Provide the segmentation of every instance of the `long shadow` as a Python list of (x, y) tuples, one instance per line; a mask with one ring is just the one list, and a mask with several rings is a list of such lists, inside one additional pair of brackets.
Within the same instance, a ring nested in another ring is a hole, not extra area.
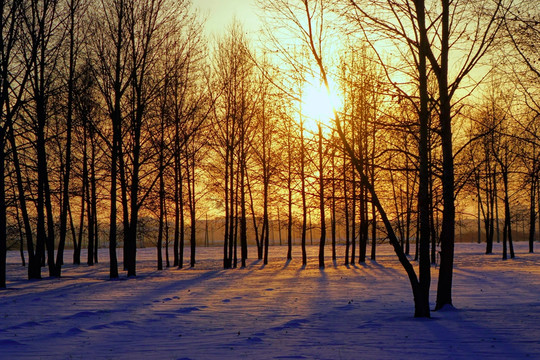
[[(486, 311), (477, 309), (469, 310), (450, 309), (452, 310), (441, 310), (438, 312), (433, 312), (433, 321), (427, 321), (419, 322), (418, 326), (424, 326), (426, 333), (430, 333), (435, 337), (437, 342), (442, 343), (448, 342), (448, 339), (457, 339), (458, 343), (448, 344), (449, 347), (453, 349), (455, 358), (471, 358), (475, 357), (482, 358), (527, 358), (531, 356), (530, 352), (516, 345), (515, 339), (508, 338), (508, 329), (500, 329), (500, 332), (494, 332), (492, 328), (485, 325), (489, 323), (485, 318)], [(478, 311), (483, 314), (479, 316), (470, 316)], [(471, 341), (471, 339), (478, 339), (480, 337), (480, 341)], [(524, 334), (516, 334), (518, 337)]]
[(288, 268), (292, 260), (293, 259), (287, 259), (282, 268), (282, 270), (284, 270)]

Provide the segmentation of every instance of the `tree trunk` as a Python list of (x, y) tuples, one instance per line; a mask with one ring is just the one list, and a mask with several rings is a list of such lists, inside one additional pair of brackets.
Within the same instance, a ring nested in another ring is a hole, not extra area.
[[(163, 261), (162, 254), (163, 240), (164, 220), (164, 216), (165, 188), (163, 172), (163, 136), (161, 142), (160, 156), (159, 163), (160, 172), (159, 177), (159, 223), (158, 228), (157, 251), (157, 270), (163, 270)], [(162, 133), (163, 135), (163, 128)]]
[(33, 233), (26, 203), (26, 198), (24, 184), (22, 177), (22, 173), (20, 165), (16, 143), (13, 128), (13, 127), (10, 123), (9, 130), (9, 139), (12, 151), (12, 159), (15, 170), (18, 195), (18, 200), (24, 225), (28, 255), (28, 279), (41, 279), (41, 266), (40, 259), (34, 246)]
[(191, 156), (187, 155), (186, 158), (186, 168), (188, 191), (189, 206), (190, 214), (190, 229), (191, 227), (190, 236), (190, 267), (194, 267), (196, 263), (196, 197), (195, 166), (195, 152)]
[(114, 113), (113, 118), (113, 137), (111, 163), (110, 207), (109, 224), (109, 250), (110, 264), (109, 275), (110, 279), (114, 279), (118, 278), (118, 266), (116, 254), (117, 238), (117, 173), (118, 151), (119, 143), (118, 139), (120, 130), (118, 129), (119, 124), (115, 122), (119, 120)]
[[(241, 210), (240, 231), (241, 253), (241, 267), (245, 267), (248, 255), (247, 238), (247, 230), (246, 191), (245, 186), (246, 188), (246, 173), (247, 169), (246, 166), (245, 141), (245, 135), (243, 132), (242, 137), (241, 155), (240, 184), (240, 204)], [(265, 258), (267, 262), (268, 251), (266, 248)]]
[(288, 117), (287, 145), (287, 167), (288, 165), (287, 173), (287, 181), (288, 203), (288, 213), (287, 236), (287, 260), (292, 260), (292, 229), (293, 225), (292, 202), (292, 195), (293, 191), (292, 186), (292, 156), (291, 133), (292, 129), (291, 122), (292, 122), (291, 117)]
[(48, 169), (46, 156), (45, 135), (46, 116), (45, 103), (45, 99), (41, 96), (37, 94), (36, 105), (36, 115), (37, 119), (36, 138), (37, 166), (38, 177), (37, 202), (37, 241), (38, 257), (42, 257), (45, 255), (44, 251), (46, 246), (47, 254), (47, 260), (49, 271), (49, 276), (56, 276), (54, 253), (54, 230), (51, 205), (48, 177)]
[(349, 203), (348, 187), (347, 168), (347, 155), (344, 151), (343, 158), (343, 188), (344, 206), (345, 228), (345, 258), (344, 263), (347, 267), (349, 264), (350, 239), (350, 226)]
[[(97, 189), (96, 166), (96, 150), (95, 137), (94, 130), (92, 130), (90, 138), (91, 142), (90, 176), (90, 202), (89, 206), (91, 209), (92, 219), (91, 223), (89, 220), (89, 226), (93, 228), (93, 237), (89, 237), (88, 241), (94, 243), (93, 248), (93, 252), (94, 264), (98, 263), (99, 235), (98, 215), (97, 208)], [(79, 251), (80, 253), (81, 243), (79, 243)]]
[(336, 182), (337, 182), (335, 170), (335, 150), (332, 150), (331, 158), (332, 174), (332, 207), (331, 230), (332, 252), (332, 260), (335, 264), (337, 260), (336, 247)]
[(264, 184), (263, 185), (263, 228), (265, 231), (263, 232), (264, 240), (263, 238), (264, 246), (264, 255), (263, 264), (268, 264), (269, 240), (269, 225), (268, 202), (269, 182), (268, 175), (268, 171), (265, 163), (263, 173), (264, 171), (263, 180)]
[(69, 193), (69, 187), (71, 172), (71, 154), (72, 132), (74, 93), (75, 67), (76, 65), (75, 42), (75, 18), (76, 4), (74, 0), (69, 3), (69, 21), (70, 25), (69, 36), (69, 67), (68, 90), (68, 97), (66, 121), (67, 122), (66, 135), (67, 137), (65, 147), (66, 151), (65, 160), (65, 172), (63, 182), (62, 209), (60, 215), (60, 223), (59, 242), (57, 254), (55, 274), (57, 277), (61, 277), (61, 267), (64, 263), (63, 256), (67, 232), (67, 218), (70, 198)]
[(301, 118), (300, 123), (300, 133), (301, 149), (300, 162), (301, 170), (300, 168), (301, 186), (302, 210), (302, 228), (301, 239), (302, 261), (302, 265), (307, 266), (306, 240), (307, 220), (307, 212), (306, 195), (305, 172), (305, 151), (304, 132), (303, 121)]
[[(430, 317), (429, 302), (429, 293), (426, 293), (425, 285), (421, 287), (413, 267), (405, 255), (401, 246), (397, 238), (390, 221), (387, 216), (373, 187), (369, 180), (360, 170), (359, 162), (341, 129), (339, 121), (337, 121), (338, 133), (347, 152), (351, 158), (355, 169), (359, 173), (360, 179), (367, 188), (386, 228), (389, 240), (401, 264), (405, 270), (409, 279), (413, 293), (415, 309), (415, 317)], [(426, 271), (426, 262), (429, 270), (429, 239), (427, 239), (427, 251), (426, 249), (425, 238), (422, 247), (423, 251), (421, 257), (424, 265), (420, 267), (420, 271)], [(425, 281), (425, 275), (421, 278)]]
[(504, 200), (505, 206), (505, 220), (507, 236), (508, 243), (510, 254), (510, 258), (514, 258), (515, 256), (513, 245), (512, 232), (511, 221), (510, 202), (509, 198), (508, 175), (508, 170), (504, 168), (503, 175), (503, 179), (505, 190)]
[(440, 72), (438, 79), (440, 102), (440, 111), (441, 137), (443, 164), (442, 184), (443, 200), (443, 217), (440, 242), (441, 246), (441, 261), (439, 269), (439, 275), (437, 293), (436, 310), (440, 309), (446, 305), (452, 305), (452, 286), (453, 272), (455, 231), (454, 176), (454, 158), (452, 140), (452, 123), (450, 97), (448, 91), (448, 62), (449, 40), (449, 12), (450, 4), (449, 0), (444, 0), (442, 3), (442, 16), (441, 21), (442, 25), (441, 48), (440, 62), (441, 60)]
[(324, 171), (323, 164), (323, 156), (322, 137), (323, 139), (322, 128), (320, 122), (318, 123), (319, 137), (319, 181), (320, 221), (320, 226), (321, 232), (320, 236), (319, 253), (319, 267), (324, 269), (325, 265), (325, 259), (324, 261), (325, 251), (326, 231), (325, 208), (324, 176), (323, 175)]
[(534, 248), (536, 217), (536, 198), (535, 200), (537, 181), (536, 174), (531, 175), (530, 196), (530, 205), (529, 214), (530, 212), (529, 221), (529, 253), (534, 253)]
[[(350, 262), (351, 266), (355, 264), (356, 242), (357, 233), (356, 232), (356, 218), (357, 198), (357, 194), (356, 187), (357, 189), (356, 172), (353, 170), (352, 179), (351, 205), (352, 208), (351, 213), (351, 245)], [(354, 130), (353, 132), (353, 145), (354, 143)], [(360, 168), (362, 169), (362, 165), (360, 164)], [(354, 147), (353, 150), (354, 152)]]
[[(84, 187), (86, 194), (87, 209), (87, 213), (88, 235), (88, 245), (87, 262), (88, 266), (94, 266), (94, 247), (95, 243), (94, 240), (95, 236), (94, 232), (95, 228), (94, 223), (95, 223), (94, 218), (95, 214), (93, 211), (91, 192), (90, 185), (88, 179), (82, 181), (86, 183)], [(86, 162), (87, 160), (85, 155), (83, 167), (83, 177), (88, 177), (88, 171)]]
[[(0, 182), (0, 289), (6, 289), (6, 267), (7, 245), (7, 215), (6, 206), (5, 183), (6, 177), (3, 174)], [(0, 127), (0, 173), (5, 174), (5, 134), (6, 136), (5, 127)]]

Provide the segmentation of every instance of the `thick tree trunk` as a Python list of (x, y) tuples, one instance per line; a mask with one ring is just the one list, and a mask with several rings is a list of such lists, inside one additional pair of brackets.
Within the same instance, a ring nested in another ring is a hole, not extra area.
[(450, 2), (447, 0), (442, 1), (441, 34), (441, 40), (440, 71), (438, 75), (439, 96), (440, 106), (441, 141), (443, 164), (442, 184), (443, 200), (443, 216), (440, 243), (441, 245), (441, 261), (439, 269), (439, 275), (437, 293), (436, 310), (440, 309), (446, 305), (452, 305), (452, 286), (453, 272), (455, 231), (454, 176), (454, 158), (452, 140), (452, 133), (451, 100), (448, 90), (448, 52), (449, 50)]
[(454, 249), (455, 221), (454, 188), (454, 181), (452, 143), (452, 137), (450, 121), (450, 108), (442, 112), (445, 116), (447, 121), (443, 123), (442, 137), (443, 149), (443, 175), (442, 179), (443, 189), (443, 218), (440, 242), (441, 246), (441, 261), (439, 271), (436, 311), (446, 305), (452, 305), (452, 288)]

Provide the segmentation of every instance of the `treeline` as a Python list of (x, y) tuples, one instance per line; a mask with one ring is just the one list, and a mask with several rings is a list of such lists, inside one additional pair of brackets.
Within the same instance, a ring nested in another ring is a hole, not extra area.
[[(111, 279), (118, 277), (117, 244), (122, 242), (124, 271), (135, 277), (138, 234), (142, 217), (157, 220), (158, 269), (169, 266), (169, 244), (173, 244), (172, 266), (183, 267), (189, 250), (189, 266), (196, 265), (196, 237), (203, 229), (198, 221), (209, 218), (222, 220), (223, 268), (245, 266), (248, 255), (248, 233), (255, 238), (257, 257), (267, 264), (272, 221), (282, 224), (290, 260), (294, 234), (299, 232), (303, 264), (307, 262), (305, 247), (311, 225), (316, 224), (320, 247), (319, 266), (323, 268), (327, 243), (336, 262), (337, 229), (344, 229), (346, 265), (376, 258), (376, 242), (388, 238), (402, 255), (427, 256), (422, 263), (435, 262), (439, 244), (451, 275), (456, 217), (477, 219), (478, 235), (484, 234), (489, 254), (496, 234), (503, 233), (503, 257), (514, 256), (512, 237), (516, 207), (527, 209), (531, 253), (540, 219), (539, 154), (536, 51), (534, 39), (538, 39), (537, 9), (524, 3), (505, 8), (502, 1), (480, 13), (468, 8), (462, 13), (479, 20), (475, 36), (469, 35), (465, 19), (451, 23), (454, 42), (430, 43), (420, 34), (440, 35), (438, 26), (400, 30), (376, 17), (377, 10), (393, 11), (383, 3), (341, 5), (318, 2), (263, 4), (271, 29), (262, 40), (255, 41), (235, 22), (212, 41), (205, 36), (203, 20), (188, 1), (159, 0), (155, 1), (24, 0), (3, 2), (1, 6), (0, 163), (3, 175), (0, 181), (0, 287), (6, 287), (6, 249), (19, 248), (30, 279), (41, 278), (45, 264), (50, 276), (61, 276), (65, 246), (74, 248), (73, 263), (80, 264), (83, 245), (88, 247), (87, 265), (97, 263), (99, 244), (108, 243)], [(336, 111), (328, 121), (314, 113), (306, 94), (321, 87), (339, 95)], [(377, 42), (392, 41), (403, 56), (387, 59)], [(324, 17), (335, 24), (339, 45), (327, 43)], [(410, 8), (396, 12), (416, 25), (419, 15)], [(454, 46), (460, 50), (456, 68), (449, 66), (448, 53)], [(497, 59), (496, 66), (483, 65), (480, 60)], [(359, 26), (364, 31), (352, 36), (349, 27)], [(489, 68), (477, 77), (472, 70), (476, 68)], [(278, 35), (283, 29), (299, 37)], [(481, 86), (470, 78), (484, 78)], [(430, 19), (437, 25), (444, 16)]]

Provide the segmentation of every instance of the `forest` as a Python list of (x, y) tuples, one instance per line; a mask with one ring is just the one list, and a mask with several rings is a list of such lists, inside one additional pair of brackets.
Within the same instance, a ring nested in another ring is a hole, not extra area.
[[(319, 245), (318, 267), (325, 268), (325, 251), (331, 251), (333, 261), (348, 265), (377, 259), (377, 246), (390, 243), (411, 284), (417, 317), (430, 317), (429, 297), (433, 263), (438, 271), (436, 310), (452, 303), (452, 282), (455, 242), (485, 242), (485, 254), (492, 254), (494, 242), (502, 242), (502, 260), (515, 257), (514, 240), (528, 241), (528, 251), (533, 254), (540, 227), (540, 108), (539, 79), (540, 8), (534, 2), (505, 0), (439, 1), (287, 0), (257, 1), (263, 29), (255, 33), (245, 31), (239, 18), (221, 33), (210, 36), (205, 31), (205, 17), (187, 0), (10, 0), (0, 4), (0, 171), (0, 288), (7, 288), (6, 251), (17, 250), (30, 278), (61, 277), (64, 263), (95, 265), (100, 260), (99, 251), (106, 251), (110, 264), (109, 278), (137, 276), (137, 248), (153, 246), (157, 249), (156, 268), (197, 266), (197, 246), (221, 246), (223, 269), (245, 267), (247, 258), (257, 258), (267, 264), (273, 245), (287, 246), (286, 261), (291, 259), (294, 247), (301, 248), (302, 264), (307, 265), (306, 245)], [(73, 259), (64, 258), (65, 249), (73, 250)], [(117, 250), (122, 251), (123, 262), (117, 261)], [(346, 247), (338, 258), (338, 246)]]

